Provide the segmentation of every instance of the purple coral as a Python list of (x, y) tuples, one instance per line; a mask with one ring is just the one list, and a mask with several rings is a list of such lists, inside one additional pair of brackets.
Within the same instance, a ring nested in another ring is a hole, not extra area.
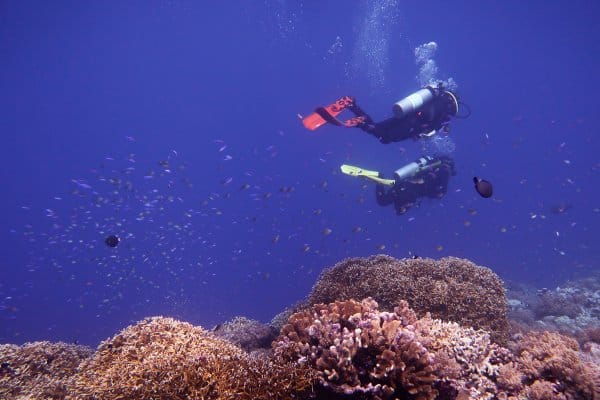
[(309, 310), (293, 314), (283, 328), (280, 336), (274, 344), (275, 352), (290, 359), (308, 363), (318, 370), (321, 391), (332, 394), (359, 395), (369, 398), (389, 399), (408, 394), (419, 400), (432, 400), (438, 395), (432, 385), (436, 378), (433, 372), (433, 357), (417, 339), (413, 324), (417, 319), (413, 311), (403, 301), (392, 313), (378, 311), (376, 302), (370, 298), (359, 302), (352, 300), (316, 305)]

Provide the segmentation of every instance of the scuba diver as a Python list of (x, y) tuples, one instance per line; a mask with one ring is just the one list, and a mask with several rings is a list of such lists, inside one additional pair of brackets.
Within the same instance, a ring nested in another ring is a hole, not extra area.
[[(449, 133), (449, 120), (457, 115), (459, 107), (459, 102), (455, 94), (445, 88), (444, 83), (440, 82), (436, 85), (428, 85), (394, 104), (393, 109), (394, 116), (379, 122), (374, 122), (371, 117), (358, 106), (353, 97), (345, 96), (329, 106), (317, 108), (314, 113), (302, 119), (303, 125), (312, 132), (327, 123), (339, 126), (348, 127), (356, 127), (376, 137), (383, 143), (397, 142), (410, 138), (415, 139), (431, 136), (440, 131)], [(341, 121), (336, 117), (347, 109), (353, 113), (354, 117), (345, 121)]]
[(380, 172), (367, 170), (358, 167), (347, 165), (341, 165), (342, 172), (351, 176), (361, 177), (371, 180), (377, 184), (375, 192), (377, 203), (381, 206), (393, 205), (398, 215), (406, 213), (411, 206), (418, 205), (420, 198), (442, 198), (447, 192), (449, 178), (456, 174), (453, 160), (446, 156), (424, 156), (398, 169), (393, 174), (393, 179), (385, 179)]

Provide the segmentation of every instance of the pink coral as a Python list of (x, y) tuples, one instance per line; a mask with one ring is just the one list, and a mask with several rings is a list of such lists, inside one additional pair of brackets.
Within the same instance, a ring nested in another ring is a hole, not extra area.
[(406, 392), (418, 400), (433, 400), (437, 394), (432, 385), (435, 380), (432, 364), (434, 359), (424, 346), (418, 341), (412, 324), (416, 322), (416, 317), (413, 311), (408, 308), (406, 302), (401, 302), (394, 312), (379, 312), (375, 300), (366, 299), (359, 303), (353, 300), (315, 305), (309, 310), (293, 314), (282, 330), (279, 338), (274, 344), (275, 352), (293, 360), (307, 362), (318, 370), (322, 390), (326, 392), (349, 394), (361, 394), (370, 398), (392, 398)]

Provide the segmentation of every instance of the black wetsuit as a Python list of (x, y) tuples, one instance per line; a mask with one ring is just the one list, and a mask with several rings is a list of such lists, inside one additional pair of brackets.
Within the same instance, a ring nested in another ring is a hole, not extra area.
[(444, 92), (437, 95), (431, 104), (420, 111), (402, 118), (391, 117), (380, 122), (375, 122), (361, 109), (357, 105), (348, 108), (357, 115), (364, 117), (365, 121), (356, 125), (360, 129), (376, 137), (384, 144), (401, 141), (410, 138), (417, 139), (419, 135), (426, 134), (432, 131), (442, 129), (449, 121), (451, 116), (456, 113), (455, 108), (449, 95)]
[(447, 157), (439, 157), (442, 161), (441, 165), (424, 171), (409, 179), (403, 180), (397, 180), (395, 184), (390, 187), (382, 185), (377, 185), (375, 191), (377, 203), (381, 206), (385, 206), (393, 204), (397, 214), (403, 214), (407, 212), (409, 208), (417, 204), (420, 198), (442, 198), (447, 192), (448, 184), (450, 177), (456, 174), (453, 160)]

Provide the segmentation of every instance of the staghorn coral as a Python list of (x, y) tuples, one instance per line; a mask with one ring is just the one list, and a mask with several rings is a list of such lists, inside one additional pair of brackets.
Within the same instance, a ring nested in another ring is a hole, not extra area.
[(468, 260), (452, 257), (443, 258), (439, 260), (427, 259), (396, 259), (385, 254), (366, 258), (352, 258), (344, 260), (323, 272), (314, 286), (306, 304), (329, 303), (337, 300), (360, 299), (372, 296), (381, 306), (383, 310), (391, 311), (400, 300), (406, 300), (419, 316), (429, 312), (435, 318), (457, 322), (462, 325), (487, 330), (494, 342), (505, 343), (508, 337), (507, 305), (504, 286), (500, 278), (490, 269), (478, 266)]
[(318, 370), (320, 389), (325, 395), (353, 395), (357, 398), (388, 399), (409, 395), (418, 400), (430, 400), (435, 398), (437, 393), (432, 386), (435, 379), (432, 366), (433, 358), (424, 346), (418, 341), (412, 324), (416, 322), (416, 315), (408, 307), (407, 302), (401, 302), (394, 312), (379, 312), (375, 301), (369, 298), (359, 302), (352, 300), (316, 305), (310, 309), (293, 314), (283, 328), (278, 339), (274, 344), (274, 353), (285, 359), (307, 363)]
[(276, 329), (268, 325), (262, 324), (258, 321), (249, 319), (241, 316), (238, 316), (229, 321), (217, 326), (212, 330), (215, 335), (239, 346), (244, 350), (248, 352), (269, 348), (271, 343), (277, 335)]
[(308, 368), (287, 362), (275, 357), (268, 359), (250, 356), (238, 347), (213, 335), (204, 329), (168, 318), (153, 317), (127, 328), (112, 338), (102, 343), (93, 357), (81, 365), (69, 388), (71, 393), (68, 399), (92, 399), (96, 400), (121, 398), (132, 399), (260, 399), (299, 398), (310, 389), (314, 375)]
[(20, 346), (7, 344), (0, 346), (0, 399), (62, 399), (66, 394), (66, 383), (75, 371), (81, 361), (91, 356), (92, 350), (86, 347), (64, 343), (34, 342)]

